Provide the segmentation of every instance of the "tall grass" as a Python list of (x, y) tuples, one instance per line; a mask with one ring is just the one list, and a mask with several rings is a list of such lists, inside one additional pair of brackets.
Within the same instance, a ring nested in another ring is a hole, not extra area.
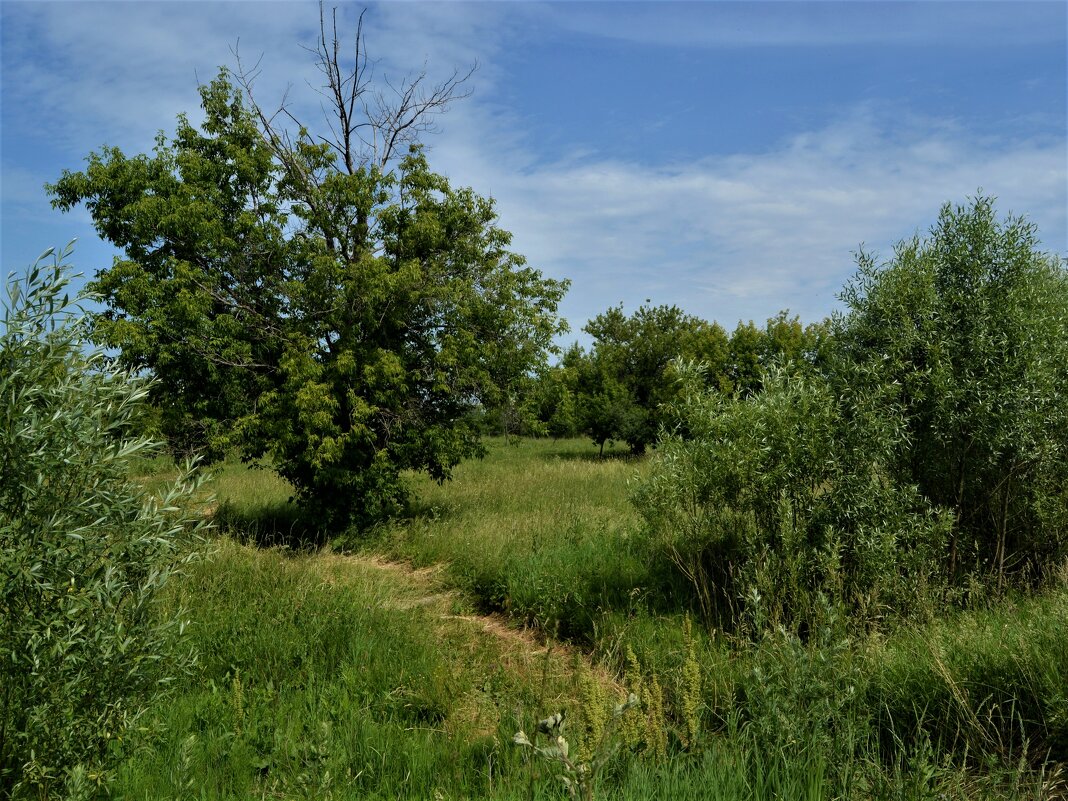
[(518, 770), (520, 759), (508, 745), (525, 709), (565, 703), (571, 675), (561, 654), (539, 659), (451, 614), (451, 599), (385, 569), (326, 555), (295, 557), (282, 552), (257, 550), (223, 539), (216, 560), (198, 567), (171, 600), (190, 609), (192, 640), (202, 658), (196, 676), (179, 694), (157, 709), (125, 768), (119, 789), (121, 797), (171, 798), (174, 787), (187, 786), (208, 798), (320, 795), (341, 787), (348, 796), (432, 798), (435, 788), (470, 796), (486, 795), (502, 773)]
[(1060, 587), (1040, 597), (1009, 599), (983, 610), (959, 613), (916, 627), (902, 629), (873, 650), (869, 657), (872, 667), (871, 704), (880, 711), (884, 733), (919, 730), (940, 744), (941, 750), (967, 754), (972, 761), (1025, 759), (1038, 765), (1047, 760), (1068, 764), (1068, 588)]
[[(628, 480), (646, 468), (642, 461), (598, 458), (587, 442), (525, 442), (517, 446), (495, 441), (486, 460), (462, 465), (449, 485), (412, 478), (417, 500), (408, 518), (344, 544), (358, 555), (252, 547), (287, 535), (301, 520), (287, 503), (288, 488), (268, 473), (225, 464), (217, 481), (218, 518), (228, 529), (215, 560), (201, 565), (173, 591), (172, 604), (190, 609), (190, 631), (201, 659), (196, 675), (153, 711), (147, 729), (128, 744), (119, 797), (444, 798), (565, 798), (551, 767), (531, 761), (511, 743), (513, 733), (558, 710), (566, 711), (577, 750), (599, 704), (617, 702), (628, 689), (642, 693), (643, 706), (633, 725), (661, 730), (634, 734), (606, 767), (601, 797), (632, 799), (1041, 799), (1063, 795), (1068, 721), (1068, 586), (1061, 581), (1045, 593), (867, 636), (836, 622), (831, 608), (824, 628), (804, 636), (780, 630), (756, 640), (700, 630), (687, 634), (688, 608), (634, 544), (638, 521), (628, 502)], [(474, 614), (499, 611), (516, 625), (535, 625), (536, 639)], [(688, 665), (697, 664), (699, 701), (687, 702)]]
[(484, 611), (505, 611), (518, 622), (533, 624), (547, 632), (591, 644), (600, 618), (606, 610), (636, 608), (650, 589), (653, 578), (635, 542), (638, 519), (628, 500), (628, 481), (644, 469), (644, 463), (610, 452), (609, 458), (598, 458), (597, 449), (584, 440), (525, 440), (517, 444), (492, 439), (486, 460), (461, 464), (450, 483), (439, 485), (420, 477), (412, 477), (418, 499), (408, 520), (382, 528), (369, 546), (418, 565), (445, 564), (451, 581), (470, 595)]

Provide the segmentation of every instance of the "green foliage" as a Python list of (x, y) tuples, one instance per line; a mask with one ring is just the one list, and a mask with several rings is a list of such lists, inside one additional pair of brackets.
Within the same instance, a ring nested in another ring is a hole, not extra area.
[(575, 344), (565, 352), (559, 365), (544, 368), (538, 376), (532, 391), (535, 417), (544, 424), (544, 433), (555, 439), (576, 437), (580, 432), (580, 411), (576, 394), (578, 379), (578, 372), (583, 355), (579, 346)]
[(482, 452), (471, 410), (502, 405), (540, 362), (562, 325), (554, 314), (567, 283), (545, 279), (509, 249), (510, 235), (497, 226), (493, 203), (434, 174), (417, 146), (392, 169), (369, 163), (354, 164), (304, 130), (288, 144), (258, 123), (224, 73), (200, 91), (205, 119), (199, 131), (182, 116), (173, 140), (160, 136), (153, 154), (128, 157), (114, 147), (90, 155), (86, 171), (65, 173), (50, 189), (58, 209), (86, 203), (101, 236), (124, 250), (126, 256), (100, 272), (93, 286), (109, 307), (93, 321), (96, 341), (121, 350), (121, 363), (132, 369), (150, 369), (157, 379), (152, 394), (171, 444), (216, 456), (236, 445), (248, 459), (267, 457), (317, 519), (327, 525), (369, 524), (397, 511), (408, 497), (400, 472), (413, 469), (445, 481), (458, 461)]
[[(622, 744), (616, 733), (619, 723), (629, 711), (639, 706), (639, 699), (632, 694), (625, 701), (614, 706), (611, 715), (603, 726), (595, 742), (586, 746), (590, 754), (587, 760), (570, 756), (570, 747), (564, 736), (566, 722), (565, 715), (561, 712), (538, 722), (533, 742), (522, 729), (514, 734), (513, 741), (518, 746), (527, 748), (540, 759), (559, 766), (560, 771), (557, 775), (567, 790), (570, 798), (576, 801), (592, 801), (596, 796), (596, 790), (601, 773), (608, 762), (619, 749)], [(537, 741), (539, 734), (545, 738), (547, 744), (539, 745)]]
[(621, 307), (614, 307), (591, 320), (584, 329), (595, 338), (593, 349), (587, 354), (576, 344), (566, 351), (560, 363), (542, 375), (537, 385), (537, 416), (555, 437), (583, 432), (602, 448), (606, 442), (624, 441), (638, 456), (657, 440), (661, 427), (677, 424), (670, 407), (679, 392), (673, 362), (695, 360), (704, 364), (707, 386), (725, 394), (749, 395), (761, 389), (764, 371), (776, 366), (793, 372), (824, 367), (830, 351), (830, 336), (827, 324), (805, 326), (782, 311), (761, 329), (752, 323), (740, 324), (729, 338), (720, 325), (705, 322), (672, 306), (641, 306), (630, 318), (624, 315)]
[(725, 352), (715, 360), (703, 359), (708, 385), (725, 393), (748, 396), (761, 390), (765, 371), (777, 367), (787, 369), (791, 372), (820, 365), (826, 360), (829, 336), (826, 323), (812, 324), (804, 328), (797, 316), (790, 318), (787, 311), (782, 311), (777, 315), (767, 320), (764, 328), (758, 327), (753, 321), (739, 322), (725, 344)]
[(651, 475), (635, 494), (653, 554), (674, 565), (691, 584), (697, 607), (707, 619), (736, 626), (740, 603), (759, 596), (770, 624), (809, 625), (819, 620), (819, 592), (848, 606), (870, 624), (890, 610), (905, 611), (946, 579), (997, 577), (999, 586), (1011, 570), (1033, 577), (1060, 563), (1068, 543), (1068, 459), (1063, 436), (1068, 429), (1068, 403), (1061, 389), (1068, 377), (1068, 274), (1060, 260), (1037, 252), (1034, 227), (1017, 219), (998, 222), (989, 199), (978, 198), (970, 207), (945, 208), (930, 238), (899, 244), (894, 261), (880, 269), (862, 252), (858, 274), (842, 294), (850, 309), (832, 325), (804, 330), (784, 316), (769, 321), (765, 345), (754, 325), (738, 328), (731, 340), (734, 383), (749, 390), (729, 399), (709, 388), (707, 369), (682, 368), (685, 388), (675, 406), (677, 426), (663, 441)]
[(969, 206), (945, 206), (929, 236), (900, 243), (891, 262), (879, 267), (868, 253), (858, 255), (859, 271), (841, 295), (849, 311), (835, 323), (835, 337), (842, 350), (841, 380), (845, 386), (866, 385), (903, 423), (892, 464), (895, 480), (917, 486), (931, 504), (952, 510), (956, 523), (944, 560), (949, 576), (1040, 572), (1065, 554), (1068, 543), (1068, 455), (1064, 438), (1068, 427), (1068, 398), (1062, 390), (1068, 380), (1068, 272), (1062, 259), (1038, 251), (1035, 226), (1019, 218), (997, 219), (992, 198), (977, 197)]
[(757, 391), (761, 386), (763, 374), (762, 366), (764, 346), (762, 333), (753, 322), (744, 323), (740, 322), (730, 337), (729, 348), (729, 359), (727, 373), (727, 384), (731, 389), (743, 394), (747, 394)]
[(726, 392), (749, 395), (762, 389), (764, 373), (771, 368), (778, 367), (794, 372), (809, 368), (824, 369), (834, 349), (829, 326), (826, 322), (803, 327), (798, 317), (790, 318), (785, 310), (768, 320), (763, 331), (752, 322), (739, 323), (729, 340), (726, 360), (722, 362), (704, 360), (708, 374), (709, 384)]
[(131, 465), (155, 447), (138, 433), (147, 386), (144, 381), (106, 361), (102, 352), (85, 348), (86, 327), (77, 304), (69, 299), (61, 262), (69, 248), (45, 266), (48, 251), (22, 279), (9, 282), (0, 339), (0, 795), (19, 797), (63, 797), (105, 782), (125, 738), (146, 705), (188, 662), (174, 641), (183, 624), (176, 611), (164, 612), (159, 607), (160, 591), (191, 556), (200, 517), (188, 504), (198, 485), (188, 468), (156, 496), (128, 478)]
[(611, 308), (588, 322), (584, 330), (595, 339), (594, 350), (577, 369), (577, 403), (585, 432), (600, 446), (611, 439), (626, 442), (634, 454), (641, 454), (655, 441), (663, 421), (662, 406), (675, 395), (675, 382), (671, 379), (670, 364), (678, 357), (720, 362), (726, 350), (727, 338), (722, 328), (686, 314), (674, 306), (642, 306), (630, 317), (624, 316), (621, 306)]
[(803, 753), (826, 767), (827, 774), (841, 787), (852, 786), (850, 771), (855, 770), (870, 733), (870, 710), (862, 704), (865, 688), (864, 669), (832, 607), (827, 603), (823, 620), (804, 642), (797, 636), (782, 629), (767, 629), (749, 649), (746, 673), (739, 680), (741, 725), (744, 733), (758, 748), (774, 753)]
[(682, 432), (663, 439), (648, 478), (635, 488), (634, 501), (646, 522), (644, 536), (654, 558), (670, 562), (690, 582), (696, 606), (706, 620), (731, 628), (739, 624), (740, 603), (753, 596), (761, 598), (768, 625), (807, 626), (820, 618), (819, 591), (847, 601), (866, 616), (880, 614), (888, 606), (905, 607), (926, 579), (933, 557), (940, 552), (948, 525), (912, 489), (892, 483), (886, 460), (892, 452), (894, 428), (881, 418), (866, 414), (864, 406), (850, 408), (817, 373), (790, 376), (781, 369), (765, 374), (763, 391), (749, 398), (728, 397), (707, 388), (704, 372), (698, 365), (679, 366), (684, 386), (675, 410)]

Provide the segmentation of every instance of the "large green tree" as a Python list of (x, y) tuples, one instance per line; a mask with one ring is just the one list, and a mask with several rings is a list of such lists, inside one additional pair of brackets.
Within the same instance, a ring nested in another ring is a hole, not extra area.
[(347, 74), (324, 25), (318, 53), (334, 115), (328, 136), (316, 137), (303, 126), (291, 136), (253, 100), (251, 76), (225, 72), (200, 90), (205, 120), (198, 129), (182, 116), (173, 139), (159, 135), (152, 153), (130, 157), (113, 147), (92, 153), (83, 172), (67, 172), (49, 189), (61, 210), (85, 203), (101, 235), (125, 253), (91, 285), (108, 306), (95, 320), (95, 339), (119, 351), (123, 365), (155, 374), (153, 395), (172, 443), (217, 454), (236, 445), (250, 459), (267, 456), (309, 509), (330, 526), (370, 523), (397, 509), (406, 496), (400, 472), (415, 468), (443, 481), (460, 460), (482, 452), (470, 410), (479, 403), (493, 406), (540, 363), (562, 325), (555, 312), (567, 283), (545, 278), (509, 249), (510, 235), (498, 226), (493, 203), (468, 189), (458, 189), (430, 169), (424, 151), (411, 140), (454, 95), (455, 78), (421, 95), (417, 78), (392, 108), (367, 109), (372, 92), (358, 34), (355, 66)]

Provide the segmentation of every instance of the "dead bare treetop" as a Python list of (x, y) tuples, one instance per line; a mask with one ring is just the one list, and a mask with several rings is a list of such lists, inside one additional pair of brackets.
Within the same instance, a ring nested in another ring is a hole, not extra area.
[[(315, 47), (305, 47), (314, 55), (325, 84), (311, 87), (322, 96), (326, 131), (313, 137), (336, 151), (348, 174), (373, 166), (383, 169), (404, 152), (405, 146), (420, 141), (422, 135), (437, 132), (436, 118), (455, 101), (470, 96), (471, 90), (467, 83), (477, 68), (477, 63), (466, 70), (454, 69), (449, 77), (436, 84), (429, 82), (426, 62), (417, 73), (410, 73), (397, 83), (384, 75), (376, 81), (375, 70), (377, 62), (368, 56), (364, 35), (365, 8), (360, 14), (348, 57), (339, 31), (336, 6), (329, 14), (321, 1), (319, 35)], [(260, 61), (246, 70), (236, 48), (233, 52), (237, 61), (236, 79), (248, 97), (268, 142), (288, 169), (295, 167), (280, 150), (292, 151), (292, 136), (280, 119), (285, 118), (299, 130), (313, 130), (291, 110), (288, 88), (276, 109), (268, 113), (255, 98), (253, 88), (260, 71)], [(305, 174), (301, 181), (313, 180)]]

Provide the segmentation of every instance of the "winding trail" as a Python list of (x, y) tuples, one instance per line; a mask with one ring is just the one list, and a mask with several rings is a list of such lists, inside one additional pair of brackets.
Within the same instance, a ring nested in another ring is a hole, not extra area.
[(348, 571), (377, 573), (390, 578), (401, 592), (383, 599), (383, 605), (400, 610), (417, 610), (446, 622), (474, 629), (497, 642), (507, 656), (522, 663), (527, 670), (535, 669), (540, 662), (546, 668), (551, 661), (551, 671), (559, 677), (572, 673), (577, 660), (611, 693), (622, 696), (626, 693), (618, 679), (602, 666), (594, 663), (583, 650), (573, 645), (547, 639), (540, 630), (528, 627), (518, 628), (502, 613), (477, 613), (470, 610), (460, 591), (446, 584), (443, 565), (415, 568), (407, 562), (389, 560), (377, 554), (341, 554), (324, 551), (315, 556), (335, 573), (342, 574)]

